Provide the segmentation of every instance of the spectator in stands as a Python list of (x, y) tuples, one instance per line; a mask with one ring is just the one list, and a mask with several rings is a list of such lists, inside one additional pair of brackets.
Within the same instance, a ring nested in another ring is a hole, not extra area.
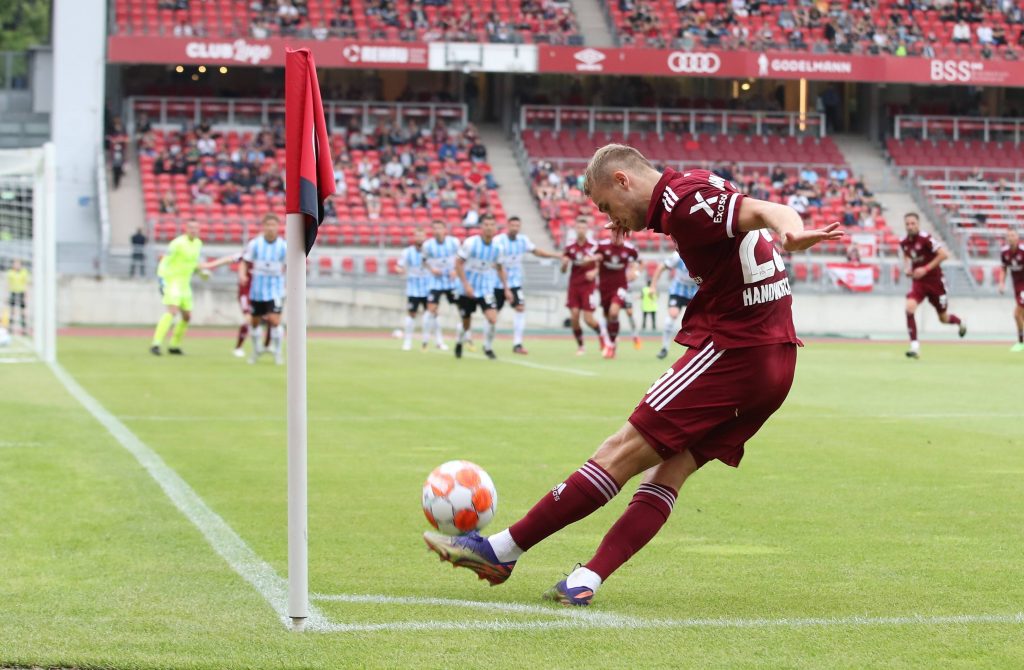
[(856, 243), (850, 243), (846, 249), (846, 256), (847, 262), (857, 264), (861, 263), (861, 257), (859, 248)]
[(438, 153), (438, 159), (442, 161), (458, 159), (458, 147), (450, 136), (446, 136), (444, 142), (439, 146)]
[(875, 222), (872, 209), (868, 207), (863, 207), (860, 216), (858, 223), (859, 227), (867, 229), (875, 229)]
[(992, 26), (987, 23), (982, 23), (977, 27), (976, 32), (978, 43), (984, 46), (989, 46), (995, 44), (994, 33)]
[(853, 208), (850, 204), (846, 204), (843, 211), (842, 222), (843, 226), (848, 228), (855, 227), (858, 221), (856, 214)]
[(270, 175), (265, 181), (264, 191), (269, 199), (284, 197), (284, 186), (283, 181), (279, 175)]
[(189, 180), (189, 184), (194, 184), (202, 180), (208, 180), (213, 176), (206, 165), (199, 164), (195, 168)]
[(220, 194), (220, 202), (224, 205), (241, 205), (241, 194), (237, 186), (233, 182), (228, 182), (222, 186)]
[(443, 209), (458, 209), (459, 205), (458, 200), (458, 195), (451, 184), (447, 184), (441, 189), (439, 197), (439, 206)]
[(257, 181), (253, 175), (251, 168), (244, 164), (233, 176), (233, 181), (242, 193), (250, 193), (257, 184)]
[(795, 191), (787, 198), (787, 205), (792, 208), (803, 217), (806, 218), (809, 214), (810, 203), (806, 195), (801, 191)]
[(784, 170), (779, 166), (774, 166), (771, 171), (770, 176), (770, 181), (774, 189), (782, 189), (787, 181), (787, 176)]
[(395, 154), (391, 154), (388, 159), (384, 167), (384, 173), (387, 178), (393, 180), (400, 180), (406, 170)]
[(849, 173), (845, 166), (835, 166), (830, 169), (828, 175), (829, 179), (833, 180), (841, 184), (846, 182), (849, 177)]
[(952, 42), (959, 44), (968, 44), (971, 40), (971, 32), (969, 27), (964, 20), (960, 20), (955, 25), (952, 31)]
[(270, 24), (265, 18), (257, 16), (252, 19), (250, 23), (250, 36), (256, 39), (267, 39), (271, 33)]
[(806, 189), (811, 189), (815, 188), (820, 178), (818, 172), (813, 168), (809, 166), (806, 166), (800, 169), (799, 175), (800, 187)]
[(487, 159), (487, 148), (480, 142), (478, 138), (475, 138), (469, 148), (468, 155), (471, 161), (475, 163), (484, 163)]
[(279, 0), (278, 8), (276, 14), (278, 23), (282, 35), (291, 34), (302, 20), (299, 11), (291, 0)]
[(163, 214), (177, 214), (178, 210), (175, 195), (173, 190), (167, 189), (161, 197), (159, 203), (159, 211)]
[(191, 185), (191, 193), (193, 204), (208, 205), (213, 203), (213, 193), (211, 185), (207, 178), (201, 178)]

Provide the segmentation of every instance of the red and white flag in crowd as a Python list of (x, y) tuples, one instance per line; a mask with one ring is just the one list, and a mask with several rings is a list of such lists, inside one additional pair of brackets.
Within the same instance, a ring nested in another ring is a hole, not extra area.
[(863, 292), (872, 291), (874, 284), (874, 266), (868, 264), (854, 263), (826, 263), (828, 273), (836, 285), (852, 291)]
[(315, 240), (318, 227), (323, 220), (325, 199), (335, 192), (335, 182), (328, 135), (314, 60), (309, 50), (304, 48), (286, 51), (285, 84), (286, 151), (286, 213), (305, 215), (305, 254), (309, 254)]

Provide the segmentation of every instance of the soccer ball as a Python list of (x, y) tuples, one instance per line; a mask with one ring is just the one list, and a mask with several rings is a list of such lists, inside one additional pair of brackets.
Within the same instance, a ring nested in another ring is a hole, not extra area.
[(497, 493), (490, 476), (476, 464), (462, 460), (453, 460), (440, 465), (431, 472), (423, 486), (422, 503), (425, 516), (433, 527), (448, 535), (458, 535), (481, 529), (491, 521), (496, 511)]

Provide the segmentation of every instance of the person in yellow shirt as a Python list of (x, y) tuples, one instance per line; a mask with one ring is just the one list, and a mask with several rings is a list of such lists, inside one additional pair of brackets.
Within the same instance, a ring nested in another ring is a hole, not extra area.
[(157, 271), (163, 303), (166, 307), (166, 311), (157, 324), (149, 352), (155, 355), (161, 355), (161, 345), (168, 332), (174, 326), (167, 353), (174, 355), (183, 355), (181, 344), (189, 325), (193, 305), (191, 283), (192, 276), (198, 269), (204, 276), (211, 265), (200, 263), (202, 241), (199, 237), (199, 223), (193, 220), (186, 222), (186, 232), (170, 242), (166, 255), (160, 261)]
[(9, 295), (10, 321), (12, 333), (15, 320), (15, 309), (20, 310), (20, 323), (22, 334), (27, 334), (26, 315), (26, 292), (30, 277), (27, 269), (22, 266), (20, 259), (14, 259), (12, 266), (7, 272), (6, 276)]

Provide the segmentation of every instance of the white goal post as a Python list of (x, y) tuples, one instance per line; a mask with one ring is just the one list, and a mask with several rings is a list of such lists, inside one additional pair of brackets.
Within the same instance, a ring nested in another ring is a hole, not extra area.
[[(17, 361), (19, 356), (37, 357), (45, 362), (54, 362), (56, 357), (56, 204), (55, 191), (56, 169), (54, 144), (48, 143), (41, 148), (0, 150), (0, 289), (0, 326), (3, 330), (0, 351), (0, 360)], [(24, 309), (20, 307), (20, 300), (12, 301), (9, 271), (17, 261), (29, 273)]]

